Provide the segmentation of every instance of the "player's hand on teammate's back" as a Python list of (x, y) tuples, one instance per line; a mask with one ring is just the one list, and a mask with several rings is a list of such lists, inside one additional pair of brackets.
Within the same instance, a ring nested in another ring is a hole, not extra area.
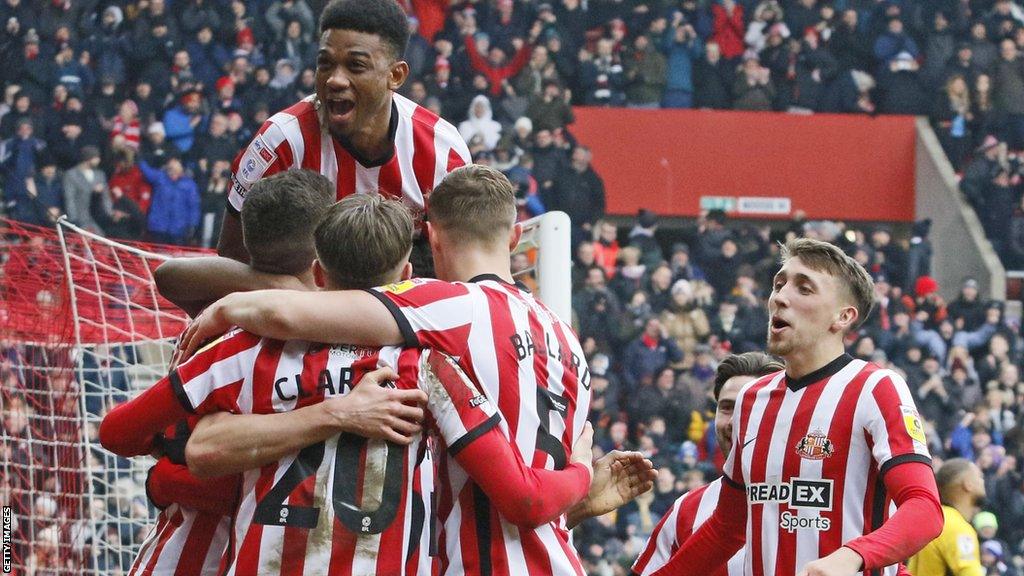
[(207, 307), (193, 320), (179, 338), (177, 348), (171, 364), (172, 369), (189, 359), (205, 342), (214, 337), (222, 334), (232, 327), (220, 312), (223, 308), (224, 303), (229, 302), (237, 293), (228, 295)]
[(580, 436), (574, 444), (570, 462), (583, 464), (588, 470), (592, 478), (594, 474), (593, 461), (593, 428), (590, 422), (586, 422)]
[(427, 402), (427, 395), (421, 390), (402, 390), (381, 385), (399, 377), (393, 370), (385, 367), (370, 372), (363, 376), (350, 393), (344, 396), (333, 396), (326, 399), (319, 405), (335, 423), (339, 430), (374, 439), (382, 439), (404, 445), (411, 443), (415, 435), (422, 431), (421, 423), (424, 415), (422, 406)]
[(861, 571), (863, 564), (863, 560), (859, 554), (853, 550), (844, 546), (832, 553), (820, 559), (810, 562), (799, 572), (797, 576), (851, 576)]

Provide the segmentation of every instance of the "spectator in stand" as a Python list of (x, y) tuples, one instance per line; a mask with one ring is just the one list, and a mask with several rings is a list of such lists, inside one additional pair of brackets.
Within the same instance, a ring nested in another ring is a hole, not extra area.
[(674, 281), (670, 290), (671, 300), (667, 308), (661, 312), (659, 319), (664, 327), (668, 336), (674, 339), (681, 350), (688, 355), (694, 354), (698, 343), (704, 341), (710, 333), (710, 324), (706, 312), (696, 303), (694, 285), (688, 280), (681, 279)]
[(532, 150), (534, 161), (534, 169), (533, 173), (538, 183), (542, 200), (549, 210), (553, 209), (544, 198), (551, 194), (555, 179), (566, 172), (569, 168), (569, 163), (565, 151), (560, 147), (555, 145), (551, 130), (543, 129), (536, 129), (534, 140), (534, 146)]
[(838, 61), (841, 70), (870, 70), (874, 63), (873, 47), (867, 35), (859, 31), (860, 18), (856, 9), (848, 9), (843, 11), (841, 19), (837, 24), (827, 45)]
[(616, 274), (620, 251), (620, 246), (617, 238), (618, 234), (618, 230), (614, 223), (607, 221), (601, 221), (597, 227), (596, 238), (593, 243), (594, 257), (594, 264), (602, 267), (605, 271), (606, 277), (614, 280)]
[(186, 245), (200, 224), (200, 199), (196, 182), (185, 174), (181, 161), (176, 157), (170, 157), (162, 170), (151, 166), (144, 160), (139, 163), (139, 167), (146, 179), (153, 187), (152, 200), (148, 215), (148, 234), (152, 241), (165, 244)]
[(888, 61), (887, 68), (880, 73), (879, 80), (879, 88), (884, 94), (880, 102), (879, 110), (886, 114), (895, 114), (918, 115), (926, 113), (931, 104), (928, 100), (925, 84), (920, 76), (920, 67), (914, 57), (909, 52), (903, 51)]
[(717, 0), (712, 4), (713, 26), (712, 40), (719, 46), (722, 58), (732, 65), (738, 64), (745, 51), (744, 9), (733, 0)]
[(974, 124), (974, 116), (971, 102), (970, 89), (964, 76), (958, 73), (950, 75), (932, 111), (932, 122), (941, 143), (955, 171), (962, 171), (973, 141), (971, 129)]
[(39, 156), (36, 161), (37, 172), (27, 180), (26, 185), (27, 209), (21, 207), (21, 217), (15, 213), (10, 214), (12, 218), (41, 226), (53, 226), (64, 211), (63, 206), (64, 201), (62, 183), (57, 170), (56, 162), (52, 155), (44, 151)]
[(230, 55), (222, 43), (214, 38), (214, 30), (218, 27), (209, 22), (205, 22), (194, 34), (193, 38), (186, 46), (196, 80), (206, 86), (213, 86), (223, 69), (230, 59)]
[(1024, 148), (1024, 58), (1020, 57), (1018, 47), (1012, 39), (1006, 38), (999, 43), (999, 58), (993, 69), (993, 110), (1002, 116), (1003, 138), (1012, 149)]
[(167, 111), (163, 117), (163, 125), (166, 132), (166, 138), (172, 144), (183, 154), (188, 153), (194, 144), (196, 134), (206, 131), (206, 120), (205, 115), (202, 111), (202, 97), (199, 91), (193, 91), (185, 92), (180, 98), (180, 103)]
[(151, 165), (157, 167), (162, 167), (170, 157), (180, 154), (180, 151), (169, 141), (166, 138), (164, 126), (162, 122), (153, 122), (147, 129), (147, 137), (142, 146), (142, 159)]
[(303, 31), (314, 31), (316, 25), (315, 16), (309, 5), (303, 0), (275, 0), (269, 7), (265, 15), (266, 22), (277, 39), (285, 38), (287, 25), (294, 20), (299, 23)]
[(483, 144), (483, 150), (492, 151), (501, 139), (502, 125), (493, 119), (493, 113), (490, 99), (486, 96), (481, 94), (473, 98), (467, 113), (468, 118), (459, 125), (460, 134), (467, 144), (473, 142), (475, 138), (480, 138)]
[(590, 150), (583, 146), (578, 146), (572, 151), (569, 169), (556, 174), (551, 187), (541, 193), (541, 199), (547, 210), (562, 210), (570, 216), (573, 228), (572, 236), (574, 245), (592, 230), (593, 225), (604, 216), (606, 204), (604, 182), (591, 166), (592, 156)]
[(490, 96), (499, 97), (503, 92), (503, 88), (509, 79), (517, 75), (526, 64), (530, 57), (532, 49), (531, 45), (518, 38), (514, 39), (512, 43), (516, 53), (510, 60), (503, 48), (491, 44), (490, 37), (487, 33), (473, 31), (473, 27), (469, 27), (464, 37), (465, 52), (469, 59), (472, 70), (486, 78)]
[(655, 235), (658, 225), (657, 216), (653, 211), (641, 208), (638, 212), (636, 225), (629, 231), (629, 245), (639, 249), (641, 262), (650, 270), (664, 262), (664, 256)]
[(558, 81), (560, 80), (557, 68), (554, 61), (550, 58), (548, 48), (543, 45), (536, 45), (533, 49), (529, 62), (512, 81), (512, 85), (515, 96), (524, 99), (528, 102), (533, 99), (541, 96), (546, 82), (550, 80)]
[(582, 62), (581, 70), (580, 87), (583, 94), (583, 102), (588, 105), (601, 106), (621, 106), (625, 104), (625, 88), (627, 83), (620, 58), (614, 51), (615, 45), (611, 38), (602, 38), (597, 41), (595, 55)]
[[(626, 93), (627, 106), (638, 108), (659, 108), (666, 86), (667, 63), (665, 57), (652, 44), (647, 35), (639, 34), (633, 40), (632, 49), (626, 52), (623, 57), (625, 74), (627, 82)], [(691, 100), (692, 98), (692, 80), (691, 82)]]
[(914, 60), (920, 58), (920, 50), (910, 35), (905, 32), (903, 21), (898, 17), (890, 17), (887, 22), (886, 31), (877, 38), (874, 45), (874, 55), (878, 63), (878, 69), (881, 74), (888, 70), (892, 61), (905, 52)]
[(1002, 170), (1000, 159), (1005, 152), (1005, 145), (992, 135), (988, 135), (982, 144), (975, 152), (974, 158), (964, 171), (960, 184), (960, 188), (979, 216), (985, 213), (987, 190), (990, 184)]
[(285, 59), (291, 61), (297, 69), (305, 62), (315, 61), (318, 45), (312, 42), (311, 35), (304, 29), (302, 23), (298, 20), (294, 19), (287, 22), (284, 35), (270, 50), (269, 57), (275, 60)]
[(733, 89), (734, 100), (732, 105), (736, 110), (767, 111), (772, 110), (775, 93), (775, 89), (771, 79), (769, 70), (761, 66), (757, 54), (749, 51), (743, 58), (742, 68), (736, 78)]
[(64, 174), (63, 181), (65, 211), (70, 222), (95, 233), (104, 234), (103, 230), (94, 218), (91, 208), (93, 203), (102, 204), (101, 213), (108, 213), (112, 210), (110, 201), (106, 175), (100, 168), (100, 151), (95, 146), (86, 146), (81, 149), (80, 161), (75, 167)]
[(838, 63), (829, 51), (822, 46), (820, 33), (814, 28), (809, 28), (804, 33), (802, 42), (800, 42), (798, 51), (793, 54), (796, 60), (794, 68), (795, 80), (795, 93), (790, 101), (796, 106), (810, 111), (819, 110), (824, 87), (831, 82), (838, 72)]
[(138, 151), (141, 140), (141, 125), (138, 116), (138, 106), (131, 99), (126, 99), (121, 103), (118, 114), (113, 121), (113, 127), (110, 133), (110, 137), (111, 141), (119, 137), (123, 139), (123, 146), (134, 151)]
[(970, 31), (970, 37), (969, 41), (972, 51), (974, 62), (981, 71), (991, 71), (996, 62), (999, 58), (999, 49), (991, 40), (986, 26), (984, 22), (980, 20), (976, 20), (971, 26)]
[(643, 387), (652, 385), (655, 374), (664, 367), (670, 365), (678, 365), (682, 363), (684, 355), (674, 340), (668, 337), (658, 318), (652, 317), (646, 321), (643, 332), (626, 347), (622, 360), (623, 372), (623, 382), (627, 398), (632, 397)]
[(694, 69), (694, 108), (728, 109), (732, 107), (731, 92), (735, 76), (735, 70), (729, 63), (721, 59), (721, 53), (718, 44), (714, 42), (710, 42), (705, 45), (704, 57), (696, 62)]
[(206, 173), (212, 165), (219, 161), (231, 161), (237, 153), (240, 144), (228, 133), (228, 119), (226, 115), (219, 113), (214, 113), (210, 119), (208, 132), (197, 137), (195, 147), (194, 156), (197, 160), (199, 172)]
[(954, 59), (956, 48), (956, 40), (954, 31), (946, 12), (938, 9), (933, 16), (932, 28), (928, 33), (924, 46), (924, 61), (922, 71), (922, 76), (929, 92), (933, 93), (941, 87), (944, 81), (947, 64)]
[(574, 122), (575, 118), (571, 108), (568, 103), (568, 98), (558, 81), (553, 79), (543, 81), (543, 92), (531, 100), (526, 110), (526, 118), (532, 121), (532, 130), (558, 130), (563, 129)]
[(704, 46), (693, 25), (685, 20), (687, 16), (681, 11), (676, 11), (673, 15), (673, 20), (663, 36), (661, 49), (666, 54), (668, 75), (662, 105), (666, 108), (692, 108), (694, 104), (694, 64), (703, 56)]
[(202, 172), (203, 176), (198, 184), (201, 190), (201, 222), (200, 245), (207, 248), (215, 248), (215, 244), (220, 235), (220, 228), (231, 184), (230, 159), (219, 159), (212, 162), (211, 170)]
[(15, 136), (0, 143), (0, 170), (3, 174), (3, 190), (6, 209), (16, 220), (30, 221), (35, 219), (36, 209), (28, 196), (27, 183), (36, 170), (37, 158), (46, 147), (46, 143), (34, 135), (33, 121), (27, 118), (23, 118), (18, 121)]

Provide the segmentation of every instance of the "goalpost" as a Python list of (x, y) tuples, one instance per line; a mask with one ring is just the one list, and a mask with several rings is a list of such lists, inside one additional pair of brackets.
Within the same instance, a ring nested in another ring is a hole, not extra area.
[[(151, 458), (121, 459), (100, 447), (97, 428), (104, 414), (113, 406), (142, 392), (166, 373), (177, 335), (187, 326), (188, 316), (157, 294), (152, 271), (169, 257), (209, 254), (206, 250), (119, 242), (104, 238), (62, 220), (55, 231), (0, 220), (0, 355), (0, 413), (4, 424), (0, 441), (0, 504), (13, 508), (12, 561), (15, 574), (38, 570), (50, 574), (126, 574), (155, 518), (156, 511), (146, 499), (144, 485)], [(512, 260), (516, 278), (535, 289), (541, 299), (567, 322), (571, 320), (571, 265), (568, 215), (557, 211), (523, 222), (523, 237)]]

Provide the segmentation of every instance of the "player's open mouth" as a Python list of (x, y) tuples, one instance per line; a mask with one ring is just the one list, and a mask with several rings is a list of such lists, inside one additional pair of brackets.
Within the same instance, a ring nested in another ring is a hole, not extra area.
[(333, 122), (349, 120), (351, 115), (355, 108), (355, 104), (353, 101), (345, 99), (329, 99), (327, 102), (327, 108), (330, 119)]
[(777, 317), (772, 317), (771, 322), (771, 334), (777, 334), (781, 333), (785, 329), (790, 327), (789, 323)]

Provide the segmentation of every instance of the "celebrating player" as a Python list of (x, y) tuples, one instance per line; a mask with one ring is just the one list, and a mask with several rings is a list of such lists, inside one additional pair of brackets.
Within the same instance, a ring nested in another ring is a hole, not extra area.
[[(663, 517), (650, 536), (644, 550), (632, 567), (633, 573), (639, 576), (648, 576), (663, 566), (686, 539), (710, 516), (719, 498), (722, 482), (721, 478), (681, 496)], [(760, 377), (783, 370), (783, 364), (762, 353), (750, 352), (737, 355), (731, 355), (721, 362), (716, 370), (713, 392), (717, 404), (714, 422), (717, 445), (724, 451), (732, 445), (733, 428), (732, 419), (736, 398), (742, 387)], [(721, 570), (713, 576), (738, 576), (742, 574), (744, 557), (741, 550), (728, 561), (728, 571)]]
[[(300, 341), (278, 342), (235, 330), (187, 361), (147, 392), (111, 413), (104, 422), (139, 439), (185, 410), (206, 414), (218, 411), (271, 414), (266, 420), (286, 442), (295, 437), (276, 413), (313, 405), (320, 410), (303, 414), (317, 422), (306, 438), (308, 445), (297, 453), (272, 444), (258, 447), (266, 465), (246, 472), (226, 563), (229, 574), (258, 574), (277, 566), (285, 573), (302, 573), (303, 565), (330, 573), (412, 574), (419, 568), (420, 537), (427, 511), (416, 507), (415, 488), (416, 468), (426, 455), (418, 427), (410, 424), (423, 414), (419, 408), (399, 405), (396, 415), (380, 409), (362, 393), (385, 379), (397, 379), (398, 390), (389, 392), (399, 401), (426, 401), (437, 432), (450, 453), (505, 514), (529, 525), (549, 522), (586, 494), (590, 484), (591, 430), (581, 435), (570, 465), (558, 472), (528, 467), (500, 433), (495, 409), (449, 359), (415, 349), (369, 349), (346, 345), (329, 346)], [(409, 277), (413, 221), (404, 206), (375, 195), (349, 197), (330, 209), (316, 230), (317, 261), (313, 268), (318, 286), (331, 289), (358, 288)], [(374, 442), (347, 432), (373, 432), (375, 422), (390, 422), (394, 433)], [(400, 375), (389, 369), (373, 371), (353, 390), (352, 382), (379, 365), (400, 368)], [(339, 422), (336, 408), (347, 398), (348, 416)], [(492, 462), (510, 471), (507, 476), (490, 475)], [(109, 430), (103, 429), (100, 437), (109, 440)]]
[(909, 561), (910, 572), (915, 576), (980, 576), (986, 573), (981, 563), (978, 536), (970, 521), (979, 510), (979, 503), (986, 495), (985, 480), (981, 470), (975, 463), (963, 458), (953, 458), (943, 463), (935, 475), (943, 506), (944, 525), (940, 536), (928, 544)]
[[(154, 274), (160, 292), (189, 313), (195, 314), (211, 301), (236, 290), (301, 284), (294, 276), (310, 269), (316, 254), (309, 222), (317, 222), (334, 200), (332, 185), (324, 177), (305, 170), (295, 170), (270, 177), (257, 183), (242, 211), (245, 241), (254, 257), (248, 266), (228, 259), (212, 257), (208, 258), (175, 259), (164, 263)], [(115, 452), (119, 452), (132, 442), (150, 443), (156, 431), (156, 450), (163, 454), (147, 476), (147, 494), (160, 509), (156, 526), (143, 543), (129, 574), (174, 574), (185, 576), (216, 573), (227, 544), (240, 481), (236, 475), (200, 480), (191, 475), (185, 465), (184, 450), (192, 427), (197, 418), (181, 419), (164, 430), (151, 431), (141, 438), (133, 438), (123, 430), (114, 429), (116, 440)], [(115, 414), (104, 430), (109, 437)]]
[[(512, 186), (505, 176), (490, 167), (471, 165), (452, 171), (432, 193), (427, 226), (438, 276), (452, 281), (412, 280), (368, 291), (301, 293), (286, 291), (260, 291), (230, 295), (207, 308), (181, 338), (185, 357), (203, 341), (234, 325), (273, 337), (316, 338), (329, 341), (348, 339), (360, 344), (400, 344), (438, 349), (457, 358), (460, 366), (478, 383), (503, 416), (502, 429), (511, 437), (525, 461), (535, 467), (562, 468), (585, 423), (590, 399), (589, 372), (580, 346), (570, 327), (524, 289), (514, 284), (510, 271), (510, 249), (517, 244), (522, 229), (515, 225), (516, 207)], [(533, 572), (582, 573), (582, 565), (569, 540), (567, 526), (559, 521), (529, 531), (510, 524), (472, 481), (441, 478), (439, 515), (443, 523), (440, 541), (442, 573), (513, 574)], [(570, 511), (568, 523), (613, 509), (652, 487), (654, 477), (649, 463), (637, 454), (614, 454), (598, 464), (588, 500)], [(632, 476), (628, 491), (608, 491), (607, 486), (622, 473)], [(227, 443), (231, 431), (226, 429), (219, 435), (207, 435)]]
[(336, 184), (337, 199), (356, 193), (380, 193), (388, 197), (401, 199), (420, 216), (430, 192), (451, 169), (471, 162), (469, 150), (454, 126), (395, 92), (405, 82), (410, 68), (402, 58), (409, 38), (406, 14), (395, 0), (332, 0), (322, 12), (316, 74), (316, 93), (269, 118), (232, 164), (233, 180), (218, 249), (219, 253), (246, 262), (248, 257), (242, 243), (238, 213), (252, 184), (261, 178), (285, 170), (303, 168), (320, 173)]
[(762, 575), (841, 576), (864, 572), (896, 574), (898, 561), (911, 556), (941, 532), (942, 516), (921, 421), (905, 383), (897, 374), (844, 354), (844, 336), (862, 322), (873, 304), (873, 285), (865, 270), (834, 246), (812, 239), (789, 241), (782, 253), (783, 266), (775, 277), (769, 303), (768, 351), (785, 359), (786, 371), (748, 384), (737, 397), (732, 448), (725, 466), (721, 495), (714, 513), (657, 574), (704, 574), (723, 565), (742, 544), (748, 534), (745, 573)]

